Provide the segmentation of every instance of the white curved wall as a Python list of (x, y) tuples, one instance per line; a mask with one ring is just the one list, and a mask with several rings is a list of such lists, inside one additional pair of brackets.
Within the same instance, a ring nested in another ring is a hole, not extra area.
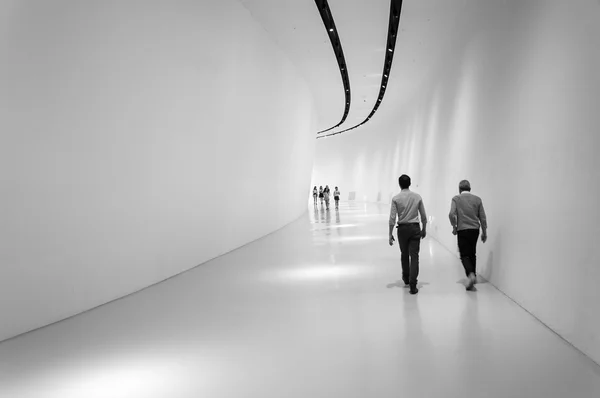
[(0, 340), (64, 318), (125, 295), (193, 267), (280, 228), (306, 211), (306, 196), (314, 150), (314, 118), (311, 94), (291, 63), (240, 3), (231, 0), (199, 1), (35, 1), (17, 0), (0, 2), (0, 221)]
[[(458, 182), (465, 177), (471, 181), (474, 192), (483, 198), (489, 218), (489, 241), (483, 246), (480, 242), (478, 267), (493, 283), (554, 330), (596, 361), (600, 362), (600, 272), (597, 245), (600, 234), (600, 212), (598, 205), (600, 166), (600, 111), (600, 78), (600, 4), (592, 0), (571, 2), (547, 1), (505, 1), (469, 2), (443, 57), (409, 104), (390, 103), (394, 90), (404, 89), (393, 85), (395, 71), (401, 70), (401, 65), (394, 65), (387, 96), (374, 120), (363, 129), (318, 141), (313, 184), (338, 185), (343, 192), (356, 191), (358, 200), (389, 202), (390, 197), (398, 191), (397, 177), (404, 172), (412, 177), (414, 190), (422, 194), (428, 213), (432, 217), (429, 232), (452, 251), (457, 251), (447, 216), (452, 196), (456, 194)], [(413, 58), (412, 54), (397, 53), (395, 62)]]

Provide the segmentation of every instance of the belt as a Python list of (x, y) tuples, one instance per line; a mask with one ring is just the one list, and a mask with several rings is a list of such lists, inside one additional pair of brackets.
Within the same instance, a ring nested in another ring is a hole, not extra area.
[(411, 226), (415, 225), (419, 226), (421, 225), (417, 222), (418, 223), (400, 223), (399, 222), (398, 227), (403, 226)]

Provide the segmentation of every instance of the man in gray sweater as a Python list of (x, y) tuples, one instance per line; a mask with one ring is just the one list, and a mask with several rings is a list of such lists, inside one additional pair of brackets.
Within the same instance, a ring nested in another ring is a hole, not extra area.
[(471, 189), (470, 183), (466, 179), (459, 182), (459, 195), (454, 196), (451, 203), (451, 209), (449, 215), (450, 222), (453, 227), (453, 234), (457, 236), (461, 260), (467, 276), (469, 280), (467, 286), (467, 291), (475, 290), (474, 285), (476, 282), (476, 247), (481, 226), (481, 240), (485, 243), (487, 239), (487, 219), (481, 198), (470, 193)]

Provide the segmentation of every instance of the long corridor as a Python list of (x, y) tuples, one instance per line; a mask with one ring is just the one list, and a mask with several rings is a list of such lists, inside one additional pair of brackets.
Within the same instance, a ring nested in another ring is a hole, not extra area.
[(21, 398), (167, 397), (248, 398), (280, 398), (503, 397), (588, 398), (600, 396), (600, 368), (488, 283), (477, 284), (478, 292), (467, 292), (460, 282), (464, 276), (458, 258), (429, 236), (421, 242), (420, 293), (412, 297), (401, 281), (399, 247), (387, 245), (388, 205), (341, 203), (339, 211), (312, 207), (297, 221), (261, 239), (143, 291), (59, 323), (0, 343), (0, 397)]

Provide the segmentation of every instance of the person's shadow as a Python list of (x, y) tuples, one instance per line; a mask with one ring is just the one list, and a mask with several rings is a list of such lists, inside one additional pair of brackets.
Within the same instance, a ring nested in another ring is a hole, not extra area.
[[(405, 285), (403, 280), (397, 280), (396, 282), (387, 284), (386, 286), (388, 289), (391, 288), (403, 288), (407, 289), (410, 287), (407, 285)], [(420, 280), (417, 284), (417, 288), (420, 289), (425, 286), (431, 284), (428, 282), (421, 282)]]
[(396, 282), (387, 284), (387, 288), (407, 288), (410, 286), (403, 284), (405, 283), (401, 280), (397, 280)]
[[(502, 241), (502, 236), (499, 230), (494, 238), (494, 243), (489, 252), (485, 267), (479, 276), (486, 282), (490, 281), (493, 276), (494, 272), (494, 268), (500, 263), (500, 252)], [(490, 241), (485, 243), (491, 243)]]

